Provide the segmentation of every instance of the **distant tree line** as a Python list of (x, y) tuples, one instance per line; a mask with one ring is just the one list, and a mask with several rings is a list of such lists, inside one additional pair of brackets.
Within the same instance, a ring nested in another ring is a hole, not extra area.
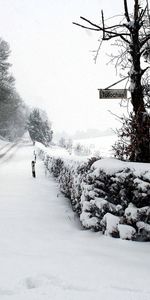
[(0, 137), (10, 141), (13, 141), (20, 137), (22, 137), (24, 133), (28, 130), (32, 141), (38, 141), (42, 143), (47, 147), (52, 139), (52, 134), (51, 125), (45, 112), (41, 111), (37, 108), (31, 110), (25, 103), (20, 96), (16, 90), (15, 85), (15, 80), (10, 71), (11, 64), (8, 61), (11, 51), (8, 43), (1, 38), (0, 39)]
[(23, 134), (25, 130), (25, 124), (27, 116), (27, 107), (17, 92), (15, 86), (15, 80), (13, 76), (11, 75), (10, 70), (11, 65), (8, 61), (8, 59), (10, 55), (10, 48), (7, 42), (0, 38), (0, 136), (7, 139), (11, 141), (23, 135)]

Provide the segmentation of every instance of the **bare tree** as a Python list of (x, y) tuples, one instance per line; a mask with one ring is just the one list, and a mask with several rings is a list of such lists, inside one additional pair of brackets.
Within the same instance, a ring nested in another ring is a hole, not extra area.
[(144, 76), (148, 71), (149, 65), (142, 69), (141, 62), (142, 58), (144, 58), (146, 63), (149, 64), (150, 62), (150, 21), (149, 14), (148, 1), (145, 2), (145, 7), (142, 6), (143, 1), (137, 0), (133, 0), (134, 5), (132, 14), (129, 13), (128, 4), (128, 0), (122, 0), (124, 5), (124, 17), (122, 21), (118, 24), (107, 26), (105, 20), (103, 10), (101, 13), (102, 20), (101, 21), (101, 25), (92, 22), (86, 18), (80, 17), (84, 22), (85, 20), (86, 26), (79, 23), (74, 22), (72, 23), (76, 25), (90, 30), (97, 31), (101, 33), (101, 41), (107, 41), (113, 39), (117, 40), (118, 46), (122, 46), (121, 55), (117, 58), (123, 62), (127, 58), (130, 66), (130, 70), (128, 73), (130, 79), (130, 83), (131, 101), (133, 108), (133, 112), (132, 116), (133, 122), (130, 123), (134, 126), (132, 131), (135, 135), (134, 139), (131, 137), (131, 145), (134, 140), (134, 147), (129, 147), (133, 149), (130, 156), (130, 160), (134, 161), (145, 162), (150, 162), (150, 118), (145, 100), (146, 99), (149, 103), (149, 97), (148, 93), (149, 92), (145, 93), (145, 87), (143, 81)]

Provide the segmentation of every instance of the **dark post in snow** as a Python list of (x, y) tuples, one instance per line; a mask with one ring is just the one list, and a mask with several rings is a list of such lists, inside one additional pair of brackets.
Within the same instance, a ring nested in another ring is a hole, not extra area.
[[(143, 57), (148, 63), (150, 60), (150, 19), (149, 15), (148, 0), (146, 6), (142, 8), (139, 0), (134, 0), (134, 5), (133, 14), (130, 14), (128, 10), (128, 4), (127, 0), (122, 0), (124, 4), (124, 12), (125, 20), (117, 24), (110, 26), (106, 26), (103, 11), (102, 12), (102, 24), (101, 26), (92, 22), (84, 17), (79, 17), (89, 25), (87, 26), (74, 22), (72, 23), (86, 29), (97, 31), (102, 33), (101, 41), (107, 41), (113, 39), (119, 39), (118, 46), (120, 46), (125, 50), (121, 52), (120, 59), (121, 64), (126, 54), (127, 54), (128, 65), (130, 63), (130, 70), (128, 74), (130, 79), (131, 85), (130, 89), (131, 95), (131, 103), (133, 107), (132, 122), (131, 121), (132, 134), (130, 135), (131, 151), (130, 160), (138, 162), (150, 162), (150, 117), (147, 109), (149, 101), (145, 101), (146, 98), (144, 93), (143, 76), (150, 66), (143, 68), (141, 66), (141, 58)], [(149, 100), (149, 96), (147, 93), (148, 98)]]
[(35, 169), (35, 161), (33, 161), (31, 162), (32, 170), (32, 175), (35, 179), (36, 176)]

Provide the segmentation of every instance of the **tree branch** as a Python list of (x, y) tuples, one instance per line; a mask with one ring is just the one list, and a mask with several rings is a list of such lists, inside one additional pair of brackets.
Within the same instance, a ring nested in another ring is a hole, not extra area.
[(123, 38), (125, 37), (121, 35), (120, 38), (125, 42), (129, 44), (130, 44), (130, 40), (129, 42), (126, 38)]
[(128, 9), (127, 0), (124, 0), (124, 4), (125, 16), (128, 22), (130, 22), (130, 17), (129, 16)]
[(104, 18), (103, 9), (101, 12), (102, 17), (103, 31), (103, 41), (105, 38), (105, 29)]
[[(130, 34), (126, 33), (118, 33), (115, 31), (107, 30), (107, 28), (102, 27), (81, 16), (80, 18), (94, 27), (96, 28), (89, 27), (84, 25), (82, 25), (79, 23), (73, 22), (73, 24), (81, 27), (85, 29), (87, 29), (97, 31), (102, 31), (103, 33), (103, 40), (107, 40), (111, 39), (115, 37), (119, 37), (125, 41), (123, 42), (129, 43), (129, 41), (123, 36), (130, 36)], [(117, 25), (109, 27), (113, 29), (114, 29), (119, 26), (120, 27), (121, 27), (120, 25)], [(106, 38), (105, 33), (109, 35)], [(103, 21), (104, 23), (104, 20)]]
[[(106, 33), (111, 34), (115, 34), (117, 33), (109, 30), (110, 29), (116, 30), (114, 29), (116, 28), (127, 27), (123, 24), (110, 26), (111, 27), (106, 27), (103, 29), (104, 28), (100, 26), (81, 16), (80, 17), (80, 18), (91, 25), (95, 27), (101, 31), (105, 30)], [(130, 36), (130, 34), (126, 33), (122, 33), (123, 35)]]
[(97, 28), (93, 28), (85, 26), (75, 22), (73, 22), (71, 23), (82, 28), (91, 30), (95, 31), (99, 31), (101, 30)]
[(149, 34), (143, 39), (144, 40), (140, 42), (140, 47), (142, 48), (145, 44), (146, 42), (150, 40), (150, 34)]
[(104, 29), (100, 26), (96, 24), (85, 18), (81, 16), (80, 17), (80, 18), (88, 23), (93, 26), (99, 29), (99, 30), (103, 30)]
[(129, 44), (131, 43), (125, 38), (124, 37), (123, 35), (118, 33), (119, 34), (115, 33), (110, 33), (113, 34), (108, 36), (108, 37), (103, 38), (103, 40), (109, 40), (116, 37), (120, 37), (123, 41)]
[(134, 4), (135, 2), (134, 7), (134, 21), (137, 21), (138, 20), (139, 6), (139, 0), (135, 0)]
[(142, 73), (142, 77), (143, 75), (150, 67), (149, 66), (147, 67), (141, 71)]
[(139, 21), (141, 21), (147, 9), (147, 4), (145, 8), (146, 9), (141, 10), (140, 16), (139, 17)]

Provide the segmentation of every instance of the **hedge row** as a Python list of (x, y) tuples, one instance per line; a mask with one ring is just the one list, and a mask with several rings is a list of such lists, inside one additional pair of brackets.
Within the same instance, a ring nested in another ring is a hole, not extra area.
[(45, 154), (44, 150), (39, 149), (38, 153), (40, 157), (44, 162), (46, 168), (58, 179), (61, 192), (70, 199), (73, 210), (77, 213), (84, 228), (96, 231), (101, 231), (105, 234), (118, 238), (145, 241), (150, 241), (150, 180), (148, 170), (137, 175), (133, 169), (121, 165), (118, 169), (108, 173), (103, 167), (99, 167), (101, 162), (96, 158), (91, 158), (87, 163), (81, 163), (72, 161), (68, 161), (59, 157), (55, 157)]

